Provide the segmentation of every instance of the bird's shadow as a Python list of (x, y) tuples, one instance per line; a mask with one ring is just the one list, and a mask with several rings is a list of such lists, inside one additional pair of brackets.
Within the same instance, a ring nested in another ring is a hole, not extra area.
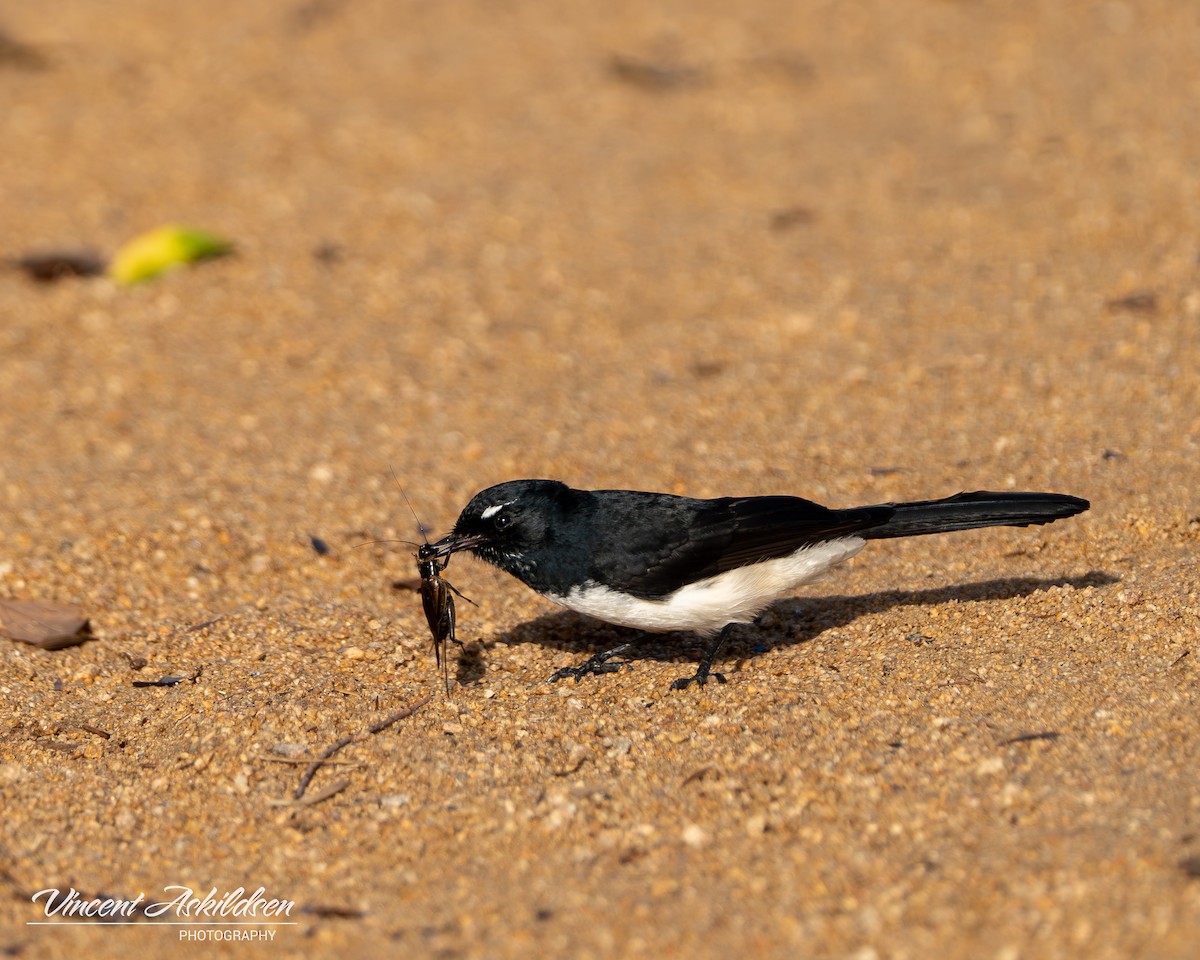
[[(1078, 576), (1051, 578), (1005, 578), (913, 591), (884, 591), (860, 595), (793, 598), (783, 599), (772, 604), (756, 622), (732, 633), (720, 659), (732, 659), (774, 647), (807, 643), (829, 629), (849, 624), (861, 616), (900, 607), (941, 605), (952, 601), (981, 602), (1003, 600), (1026, 596), (1055, 587), (1085, 588), (1106, 586), (1121, 582), (1119, 577), (1103, 571), (1092, 571)], [(531, 643), (586, 654), (608, 649), (637, 636), (636, 632), (569, 611), (551, 613), (521, 624), (495, 639), (504, 644)], [(706, 642), (688, 633), (648, 634), (627, 653), (630, 658), (669, 661), (698, 658)], [(476, 657), (465, 672), (460, 670), (460, 682), (479, 680), (481, 665)]]

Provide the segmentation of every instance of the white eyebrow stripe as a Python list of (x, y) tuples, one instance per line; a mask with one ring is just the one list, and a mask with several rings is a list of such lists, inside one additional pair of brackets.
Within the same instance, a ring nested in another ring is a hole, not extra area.
[(488, 519), (493, 516), (506, 506), (509, 505), (515, 501), (506, 501), (506, 502), (487, 507), (481, 512), (481, 519)]

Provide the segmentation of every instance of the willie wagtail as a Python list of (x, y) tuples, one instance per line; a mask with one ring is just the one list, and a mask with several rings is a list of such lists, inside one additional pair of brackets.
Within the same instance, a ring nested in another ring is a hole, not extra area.
[[(732, 624), (752, 621), (771, 601), (859, 553), (867, 540), (930, 534), (992, 526), (1023, 526), (1048, 523), (1089, 509), (1089, 501), (1055, 493), (965, 492), (944, 499), (833, 509), (794, 496), (764, 496), (697, 499), (660, 493), (618, 490), (581, 491), (554, 480), (513, 480), (476, 493), (459, 516), (452, 533), (431, 545), (430, 552), (440, 557), (465, 549), (512, 575), (552, 601), (604, 621), (646, 632), (690, 631), (712, 639), (694, 675), (673, 681), (674, 690), (721, 675), (710, 670)], [(630, 647), (631, 641), (592, 657), (581, 666), (558, 671), (551, 679), (619, 670), (607, 661)]]

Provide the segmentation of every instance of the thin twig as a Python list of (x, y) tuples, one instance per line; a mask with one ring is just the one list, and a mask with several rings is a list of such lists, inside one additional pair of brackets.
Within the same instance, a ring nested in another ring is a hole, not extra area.
[(197, 623), (186, 628), (183, 632), (188, 633), (197, 632), (222, 620), (227, 615), (224, 613), (220, 613), (210, 619)]
[(307, 806), (318, 804), (344, 790), (349, 784), (349, 780), (343, 779), (335, 782), (297, 802)]
[(378, 734), (397, 722), (410, 716), (431, 700), (431, 694), (369, 726), (366, 731), (347, 736), (326, 749), (318, 759), (314, 761), (304, 773), (294, 794), (294, 798), (298, 800), (302, 798), (309, 784), (319, 769), (323, 765), (340, 750), (352, 743), (366, 739), (368, 736)]
[(289, 798), (269, 801), (269, 805), (273, 807), (306, 807), (318, 804), (344, 790), (350, 784), (348, 779), (340, 779), (313, 793), (307, 795), (302, 799)]
[[(253, 759), (265, 762), (272, 762), (290, 765), (307, 765), (315, 762), (313, 756), (293, 757), (274, 756), (259, 753), (252, 755)], [(363, 761), (347, 760), (325, 760), (324, 762), (330, 765), (361, 766)]]

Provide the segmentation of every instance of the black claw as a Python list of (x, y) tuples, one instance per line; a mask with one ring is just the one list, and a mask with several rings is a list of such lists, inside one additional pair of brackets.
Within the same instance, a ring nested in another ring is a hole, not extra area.
[(548, 683), (571, 677), (577, 682), (584, 676), (618, 672), (628, 661), (620, 663), (613, 663), (609, 662), (613, 658), (622, 654), (631, 646), (634, 641), (629, 641), (595, 655), (577, 666), (561, 668), (548, 678)]
[(670, 690), (684, 690), (693, 682), (703, 686), (710, 677), (715, 679), (721, 684), (726, 684), (726, 678), (722, 673), (711, 671), (707, 666), (702, 664), (693, 676), (678, 678), (671, 683)]
[(578, 682), (585, 676), (612, 673), (620, 671), (625, 664), (607, 662), (594, 657), (577, 666), (560, 668), (548, 678), (548, 682), (556, 682), (569, 677)]
[(689, 677), (679, 678), (672, 682), (669, 689), (676, 690), (686, 689), (691, 683), (695, 682), (702, 686), (705, 685), (710, 676), (714, 678), (721, 684), (727, 683), (724, 674), (710, 670), (712, 665), (725, 641), (733, 624), (727, 624), (719, 634), (706, 652), (695, 673)]

